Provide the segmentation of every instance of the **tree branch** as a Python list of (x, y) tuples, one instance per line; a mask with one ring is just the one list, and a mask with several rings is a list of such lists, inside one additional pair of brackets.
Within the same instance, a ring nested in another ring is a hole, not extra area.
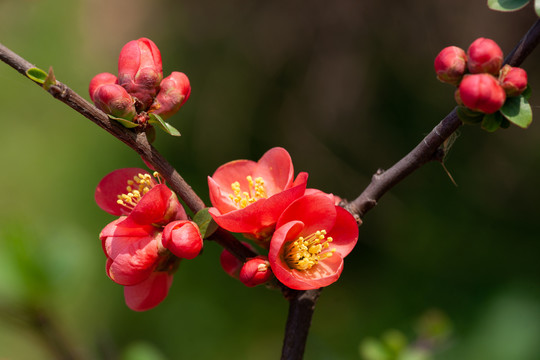
[[(367, 187), (355, 200), (345, 205), (345, 206), (351, 213), (359, 218), (363, 218), (368, 211), (375, 207), (382, 196), (398, 183), (420, 167), (428, 162), (432, 160), (440, 160), (441, 156), (437, 153), (443, 144), (462, 124), (457, 115), (456, 109), (454, 109), (407, 155), (386, 171), (380, 169), (373, 175), (371, 183)], [(517, 45), (505, 59), (505, 64), (509, 64), (512, 66), (519, 66), (540, 42), (540, 20), (537, 20)]]

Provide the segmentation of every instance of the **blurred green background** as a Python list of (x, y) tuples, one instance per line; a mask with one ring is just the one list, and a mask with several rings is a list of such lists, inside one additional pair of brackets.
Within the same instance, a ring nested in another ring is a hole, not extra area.
[[(445, 45), (466, 47), (479, 36), (495, 39), (507, 54), (537, 18), (531, 6), (511, 15), (489, 11), (483, 0), (429, 1), (288, 1), (0, 0), (0, 42), (43, 69), (53, 65), (57, 78), (87, 98), (87, 84), (96, 73), (115, 72), (118, 53), (126, 42), (143, 36), (151, 38), (161, 49), (165, 75), (176, 69), (189, 75), (193, 89), (191, 98), (171, 122), (183, 135), (176, 139), (159, 132), (155, 145), (207, 202), (206, 178), (223, 162), (241, 158), (258, 159), (269, 147), (282, 146), (290, 151), (296, 170), (310, 172), (309, 185), (353, 200), (360, 193), (378, 168), (387, 168), (407, 153), (454, 107), (453, 88), (434, 79), (433, 59)], [(0, 62), (2, 129), (0, 133), (1, 186), (0, 227), (0, 359), (58, 359), (49, 340), (57, 331), (80, 359), (278, 359), (288, 304), (279, 293), (262, 287), (250, 289), (229, 277), (218, 266), (219, 246), (209, 242), (200, 258), (182, 263), (167, 299), (157, 308), (142, 314), (130, 311), (124, 304), (122, 288), (105, 277), (105, 260), (97, 234), (113, 218), (99, 209), (93, 201), (94, 187), (105, 174), (119, 167), (144, 166), (134, 152), (76, 112), (57, 101), (8, 66)], [(463, 127), (445, 164), (458, 184), (455, 188), (438, 162), (426, 165), (392, 190), (365, 219), (357, 248), (349, 255), (340, 281), (324, 290), (315, 311), (305, 359), (361, 359), (359, 348), (363, 340), (395, 328), (414, 341), (417, 321), (434, 308), (449, 319), (453, 333), (433, 358), (445, 360), (531, 360), (540, 358), (540, 242), (538, 234), (540, 193), (540, 131), (536, 119), (527, 131), (514, 127), (489, 134), (476, 127)], [(532, 109), (539, 112), (540, 48), (524, 62), (533, 91)]]

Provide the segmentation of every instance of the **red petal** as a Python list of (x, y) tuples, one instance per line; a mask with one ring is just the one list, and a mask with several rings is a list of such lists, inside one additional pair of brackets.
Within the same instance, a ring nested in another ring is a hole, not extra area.
[(280, 217), (276, 225), (277, 228), (291, 221), (301, 221), (306, 225), (301, 235), (308, 235), (320, 230), (326, 230), (328, 231), (333, 228), (336, 220), (336, 207), (331, 199), (325, 193), (315, 193), (315, 194), (303, 196), (292, 203), (288, 206)]
[(139, 174), (148, 174), (148, 172), (139, 168), (122, 168), (114, 171), (105, 176), (98, 185), (95, 192), (95, 200), (99, 207), (105, 211), (115, 216), (128, 215), (131, 211), (129, 209), (117, 203), (118, 197), (116, 196), (127, 193), (126, 187), (128, 186), (127, 181), (132, 179)]
[(292, 186), (294, 170), (291, 158), (288, 152), (284, 148), (276, 147), (267, 151), (258, 162), (254, 173), (245, 175), (252, 175), (254, 179), (261, 176), (264, 179), (266, 192), (269, 196), (279, 192)]
[[(160, 184), (153, 187), (149, 192), (145, 194), (128, 217), (139, 224), (146, 224), (159, 223), (165, 220), (169, 217), (174, 218), (180, 217), (187, 218), (185, 211), (169, 188), (165, 184)], [(175, 212), (175, 214), (171, 214), (171, 210)]]
[(333, 238), (333, 242), (330, 244), (330, 248), (334, 248), (344, 257), (349, 254), (357, 243), (358, 235), (359, 231), (357, 222), (351, 214), (346, 210), (340, 207), (336, 207), (337, 215), (336, 222), (334, 226), (327, 235)]
[(135, 311), (146, 311), (160, 304), (166, 297), (173, 280), (173, 276), (165, 272), (154, 272), (151, 276), (141, 283), (131, 286), (124, 286), (124, 294), (126, 305), (131, 309)]

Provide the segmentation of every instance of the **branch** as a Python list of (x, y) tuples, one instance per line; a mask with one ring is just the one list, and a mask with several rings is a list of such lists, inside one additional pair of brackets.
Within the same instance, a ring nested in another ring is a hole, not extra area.
[[(428, 162), (441, 159), (440, 152), (440, 147), (462, 124), (457, 115), (456, 109), (454, 109), (407, 155), (386, 171), (380, 169), (373, 175), (371, 183), (367, 187), (355, 200), (345, 205), (345, 206), (351, 213), (359, 218), (363, 218), (368, 211), (375, 207), (382, 196), (398, 183), (420, 167)], [(505, 59), (505, 64), (509, 64), (513, 66), (519, 66), (540, 42), (540, 20), (537, 20), (517, 45)]]

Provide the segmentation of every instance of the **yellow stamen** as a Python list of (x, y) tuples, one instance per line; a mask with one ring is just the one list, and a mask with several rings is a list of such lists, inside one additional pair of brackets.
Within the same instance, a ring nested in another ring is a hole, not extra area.
[(333, 241), (332, 237), (326, 237), (326, 230), (321, 230), (309, 235), (305, 238), (301, 237), (285, 245), (284, 254), (283, 256), (285, 261), (291, 268), (299, 270), (309, 270), (320, 261), (329, 257), (332, 256), (336, 249), (328, 249), (330, 245), (328, 244)]
[[(127, 180), (126, 193), (121, 194), (117, 196), (117, 202), (118, 204), (127, 208), (132, 211), (138, 203), (147, 192), (154, 186), (152, 182), (152, 177), (148, 174), (142, 174), (140, 173), (131, 179)], [(155, 171), (154, 176), (158, 179), (158, 183), (161, 183), (161, 175)]]
[(242, 191), (240, 183), (237, 181), (231, 184), (231, 188), (234, 194), (229, 194), (229, 197), (236, 207), (241, 209), (259, 200), (267, 197), (266, 190), (265, 191), (264, 181), (262, 177), (257, 177), (254, 181), (251, 175), (246, 177), (248, 184), (248, 191)]

